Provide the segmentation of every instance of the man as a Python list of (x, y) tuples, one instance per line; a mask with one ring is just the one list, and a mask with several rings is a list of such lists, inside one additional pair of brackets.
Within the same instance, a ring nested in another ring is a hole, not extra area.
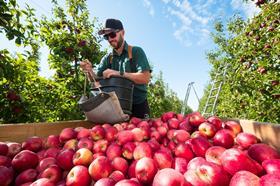
[[(145, 54), (141, 47), (134, 46), (132, 47), (128, 45), (124, 38), (125, 32), (122, 24), (120, 20), (114, 19), (107, 19), (105, 24), (105, 28), (99, 31), (98, 34), (103, 36), (110, 44), (113, 49), (112, 52), (104, 56), (101, 61), (97, 69), (97, 76), (103, 76), (103, 78), (109, 78), (112, 76), (122, 76), (133, 81), (135, 84), (133, 94), (132, 116), (140, 118), (144, 118), (148, 116), (150, 112), (149, 107), (147, 100), (147, 85), (150, 80), (151, 76), (151, 69), (149, 63)], [(92, 64), (88, 60), (84, 60), (79, 64), (84, 71), (89, 73), (92, 72)]]

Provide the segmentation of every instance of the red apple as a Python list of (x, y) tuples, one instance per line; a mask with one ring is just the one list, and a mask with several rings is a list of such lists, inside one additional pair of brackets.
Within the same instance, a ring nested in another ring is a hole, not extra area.
[(55, 183), (51, 182), (48, 178), (41, 178), (37, 180), (30, 185), (31, 186), (55, 186)]
[(190, 114), (189, 117), (189, 121), (190, 125), (195, 126), (193, 127), (198, 127), (201, 123), (205, 122), (205, 118), (198, 112), (194, 112)]
[(202, 137), (195, 137), (197, 138), (193, 138), (189, 140), (189, 143), (193, 152), (194, 152), (196, 156), (204, 157), (207, 149), (212, 146), (211, 144), (206, 138)]
[(177, 145), (174, 151), (175, 156), (178, 157), (184, 158), (188, 161), (187, 162), (194, 158), (195, 156), (190, 146), (187, 144), (185, 144), (181, 143)]
[(212, 162), (218, 164), (218, 165), (222, 165), (221, 161), (221, 157), (222, 153), (226, 150), (224, 147), (218, 146), (213, 146), (209, 148), (208, 148), (205, 154), (205, 158), (208, 162)]
[(172, 155), (170, 151), (159, 150), (155, 152), (153, 158), (159, 169), (167, 168), (171, 168), (172, 166), (173, 159)]
[(107, 149), (109, 141), (108, 143), (108, 141), (104, 139), (99, 139), (101, 140), (96, 141), (93, 146), (93, 152), (97, 153), (100, 152), (105, 153)]
[(114, 170), (118, 170), (122, 172), (123, 174), (127, 174), (126, 173), (128, 169), (128, 165), (129, 167), (128, 163), (124, 158), (120, 157), (116, 157), (112, 160), (111, 164), (112, 162), (112, 166)]
[(95, 126), (90, 130), (91, 138), (96, 141), (102, 139), (106, 138), (105, 137), (105, 130), (102, 126), (98, 125)]
[(45, 151), (44, 155), (45, 159), (47, 157), (51, 157), (56, 158), (60, 151), (60, 149), (55, 147), (51, 147)]
[(36, 153), (38, 157), (39, 161), (40, 161), (45, 158), (45, 154), (46, 150), (44, 149), (40, 150), (40, 151)]
[(184, 176), (186, 180), (187, 181), (193, 185), (228, 185), (230, 180), (230, 176), (223, 170), (222, 166), (216, 164), (211, 162), (203, 161), (205, 162), (203, 162), (193, 169), (189, 169), (184, 175)]
[(136, 146), (134, 142), (128, 142), (124, 144), (122, 148), (122, 156), (127, 159), (132, 159), (133, 157), (133, 152)]
[(179, 126), (179, 122), (180, 123), (178, 119), (175, 118), (171, 118), (167, 121), (169, 129), (178, 129)]
[(118, 132), (118, 133), (116, 137), (116, 140), (119, 145), (122, 145), (128, 142), (133, 142), (134, 140), (134, 134), (129, 130), (125, 130)]
[(157, 166), (155, 162), (152, 158), (146, 157), (142, 157), (144, 158), (139, 159), (136, 164), (135, 171), (136, 178), (142, 183), (145, 184), (151, 183), (152, 182), (154, 177), (157, 172)]
[(237, 172), (242, 170), (246, 170), (251, 172), (257, 175), (262, 171), (261, 166), (256, 163), (244, 152), (240, 150), (235, 148), (233, 148), (225, 150), (221, 156), (221, 161), (223, 166), (226, 171), (232, 175), (233, 175)]
[(111, 173), (113, 169), (110, 161), (107, 157), (103, 156), (99, 156), (91, 163), (88, 169), (89, 173), (93, 180), (97, 181), (98, 180), (105, 177), (108, 177)]
[(186, 131), (190, 133), (192, 133), (194, 131), (195, 127), (191, 125), (190, 126), (189, 120), (189, 116), (188, 118), (182, 121), (179, 125), (179, 129), (185, 130)]
[(76, 165), (83, 165), (87, 167), (88, 167), (93, 160), (93, 154), (89, 149), (85, 148), (80, 148), (82, 149), (77, 150), (73, 156), (73, 164)]
[(66, 185), (76, 186), (80, 186), (84, 185), (86, 186), (90, 184), (91, 182), (91, 178), (88, 171), (87, 167), (81, 165), (77, 165), (72, 168), (68, 174), (66, 180)]
[(42, 139), (36, 136), (34, 136), (27, 139), (27, 140), (22, 143), (22, 149), (27, 150), (34, 151), (32, 152), (37, 152), (41, 150), (42, 149), (42, 145), (43, 143)]
[(142, 119), (135, 117), (131, 117), (130, 122), (130, 123), (135, 124), (137, 124), (141, 122), (142, 120)]
[(37, 169), (38, 172), (41, 172), (47, 168), (52, 165), (56, 165), (56, 159), (52, 157), (49, 157), (42, 159), (39, 163), (36, 169)]
[(13, 142), (9, 142), (7, 143), (8, 147), (8, 152), (7, 156), (11, 157), (12, 158), (21, 151), (21, 144), (19, 143)]
[(95, 186), (114, 186), (116, 182), (117, 181), (112, 180), (114, 179), (108, 178), (102, 178), (98, 180), (94, 185)]
[(133, 180), (124, 179), (120, 181), (115, 184), (115, 186), (141, 186), (141, 184), (134, 180)]
[(135, 128), (134, 128), (130, 131), (132, 132), (134, 136), (134, 140), (140, 142), (144, 140), (144, 133), (143, 129), (137, 127)]
[(227, 129), (231, 130), (233, 132), (234, 136), (237, 136), (241, 131), (242, 133), (242, 129), (241, 126), (238, 122), (230, 120), (225, 122), (224, 123), (224, 128)]
[(49, 167), (44, 170), (39, 174), (39, 178), (47, 178), (54, 183), (55, 183), (59, 182), (62, 178), (62, 170), (56, 165), (50, 165)]
[(248, 150), (248, 155), (253, 159), (257, 161), (257, 162), (261, 164), (264, 160), (275, 159), (280, 159), (280, 153), (275, 149), (271, 147), (270, 146), (263, 143), (258, 143), (260, 144), (255, 144), (250, 146)]
[(121, 146), (115, 143), (111, 143), (108, 147), (106, 151), (106, 155), (108, 159), (109, 157), (109, 160), (111, 160), (115, 158), (116, 157), (117, 157), (121, 156), (122, 152)]
[(195, 169), (201, 165), (202, 163), (206, 162), (205, 158), (200, 157), (196, 157), (194, 158), (188, 162), (187, 170), (188, 168), (188, 170)]
[(225, 148), (231, 148), (234, 144), (234, 137), (231, 131), (227, 129), (222, 129), (218, 131), (213, 138), (213, 144), (216, 146), (221, 146)]
[(211, 117), (207, 118), (207, 121), (214, 125), (217, 131), (218, 130), (222, 128), (222, 121), (219, 117), (215, 116), (209, 116)]
[(2, 155), (6, 156), (8, 153), (8, 151), (9, 149), (7, 144), (3, 142), (0, 142), (0, 155)]
[(73, 157), (75, 153), (75, 151), (71, 149), (66, 149), (64, 150), (63, 150), (58, 154), (56, 158), (57, 162), (57, 163), (61, 168), (65, 170), (69, 170), (74, 166), (73, 163)]
[(72, 139), (76, 138), (77, 133), (76, 132), (73, 128), (65, 128), (60, 132), (59, 137), (60, 142), (64, 143), (69, 140)]
[(172, 140), (176, 143), (183, 143), (187, 141), (190, 137), (190, 135), (187, 131), (180, 129), (179, 130), (175, 130), (173, 134)]
[(8, 168), (4, 166), (0, 166), (0, 185), (7, 186), (13, 181), (13, 172), (11, 168)]
[(105, 136), (106, 140), (110, 142), (114, 140), (115, 140), (116, 136), (118, 132), (118, 131), (115, 127), (109, 126), (111, 127), (105, 128)]
[(175, 117), (175, 113), (170, 111), (170, 112), (163, 113), (161, 117), (161, 120), (164, 122), (166, 122), (172, 118)]
[(4, 166), (9, 167), (11, 166), (11, 163), (12, 159), (10, 157), (6, 156), (0, 155), (0, 166)]
[(177, 112), (176, 117), (180, 122), (184, 120), (185, 119), (185, 115), (180, 113), (178, 113)]
[(77, 145), (78, 149), (84, 148), (88, 148), (86, 149), (92, 150), (93, 146), (93, 141), (91, 139), (87, 138), (81, 138), (78, 142), (78, 143)]
[(78, 140), (76, 139), (71, 139), (67, 141), (66, 141), (63, 147), (63, 149), (73, 149), (75, 152), (78, 147)]
[(147, 143), (149, 144), (152, 149), (153, 152), (157, 151), (160, 147), (160, 145), (158, 141), (154, 139), (150, 139)]
[(83, 138), (89, 138), (90, 136), (90, 130), (86, 128), (82, 127), (81, 127), (77, 130), (76, 128), (75, 130), (77, 133), (77, 139), (79, 140)]
[(138, 144), (135, 148), (133, 152), (133, 155), (134, 159), (138, 160), (144, 157), (152, 157), (152, 150), (148, 143), (146, 142), (142, 142)]
[(280, 181), (280, 176), (279, 171), (278, 173), (268, 174), (265, 175), (260, 178), (260, 185), (263, 186), (279, 186), (280, 184), (279, 185)]
[(48, 136), (48, 137), (45, 144), (46, 148), (55, 147), (55, 148), (59, 148), (61, 146), (60, 142), (59, 137), (58, 135), (52, 135)]
[(39, 160), (37, 154), (31, 151), (27, 150), (24, 150), (20, 152), (13, 158), (12, 162), (12, 166), (16, 171), (21, 172), (27, 169), (32, 168), (36, 168), (37, 164), (38, 166)]
[(200, 124), (198, 128), (199, 132), (205, 135), (206, 136), (208, 137), (206, 138), (212, 138), (215, 134), (217, 130), (215, 126), (213, 124), (206, 122), (204, 122)]
[(235, 173), (231, 179), (229, 186), (243, 186), (247, 185), (260, 186), (260, 178), (254, 174), (248, 171), (239, 171)]
[(262, 166), (265, 170), (267, 174), (279, 173), (280, 171), (280, 159), (266, 159), (268, 160), (264, 160), (262, 163)]
[(237, 144), (241, 146), (242, 148), (246, 149), (250, 147), (252, 145), (257, 143), (258, 141), (257, 137), (255, 135), (248, 133), (242, 132), (238, 134), (235, 139)]
[(188, 161), (184, 158), (179, 157), (175, 157), (174, 160), (172, 168), (173, 168), (182, 174), (183, 174), (187, 171)]
[(116, 170), (112, 172), (109, 176), (109, 178), (113, 179), (116, 183), (117, 182), (121, 180), (125, 179), (125, 175), (120, 171)]
[(166, 169), (162, 169), (157, 172), (153, 180), (153, 186), (185, 186), (186, 183), (185, 180), (184, 176), (182, 174), (175, 170), (170, 168), (164, 168)]

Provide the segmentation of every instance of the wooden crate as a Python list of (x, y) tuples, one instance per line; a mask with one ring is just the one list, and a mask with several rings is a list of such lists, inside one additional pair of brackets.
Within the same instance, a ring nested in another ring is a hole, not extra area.
[[(86, 121), (76, 120), (78, 121), (65, 121), (49, 123), (40, 123), (18, 124), (4, 124), (0, 125), (0, 141), (7, 141), (22, 142), (29, 137), (34, 136), (46, 137), (51, 134), (59, 134), (62, 129), (68, 127), (74, 128), (79, 126), (87, 128), (91, 128), (95, 125), (93, 123)], [(233, 119), (240, 123), (244, 132), (247, 132), (255, 135), (259, 138), (265, 143), (274, 147), (275, 148), (280, 150), (280, 124), (274, 124), (257, 122), (249, 120), (241, 120)]]

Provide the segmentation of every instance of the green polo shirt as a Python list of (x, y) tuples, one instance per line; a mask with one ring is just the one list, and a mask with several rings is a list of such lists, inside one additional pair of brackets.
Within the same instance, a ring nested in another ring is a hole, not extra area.
[[(113, 56), (111, 64), (110, 63), (110, 53), (104, 56), (101, 61), (97, 68), (97, 74), (98, 76), (102, 76), (104, 70), (110, 68), (114, 70), (128, 72), (136, 72), (151, 71), (151, 69), (145, 53), (141, 47), (135, 46), (132, 47), (132, 59), (134, 64), (135, 62), (136, 69), (133, 69), (133, 65), (131, 65), (131, 61), (129, 60), (128, 53), (128, 45), (125, 41), (124, 49), (123, 51), (119, 56), (113, 49)], [(135, 84), (134, 90), (133, 93), (133, 104), (139, 104), (144, 102), (147, 97), (147, 85), (145, 84)]]

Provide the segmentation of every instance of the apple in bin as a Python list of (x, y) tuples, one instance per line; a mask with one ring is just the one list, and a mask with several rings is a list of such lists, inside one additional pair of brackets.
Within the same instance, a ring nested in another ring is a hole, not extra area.
[(7, 156), (11, 157), (12, 158), (22, 150), (21, 144), (16, 142), (9, 142), (7, 143), (8, 147), (8, 152)]
[(127, 159), (133, 159), (133, 152), (136, 146), (134, 142), (129, 142), (125, 143), (122, 147), (122, 156)]
[(34, 169), (28, 169), (22, 172), (16, 177), (15, 181), (15, 185), (18, 186), (22, 185), (23, 184), (28, 182), (32, 182), (36, 180), (38, 174), (36, 170)]
[(12, 166), (16, 171), (20, 172), (30, 168), (36, 168), (37, 164), (38, 166), (39, 160), (37, 154), (31, 151), (27, 150), (24, 150), (20, 152), (12, 159)]
[(208, 148), (212, 146), (211, 144), (206, 138), (202, 137), (198, 137), (194, 138), (190, 138), (192, 139), (188, 140), (188, 144), (190, 144), (191, 148), (195, 155), (200, 157), (204, 157), (206, 152)]
[(224, 128), (227, 129), (231, 130), (233, 132), (234, 136), (237, 136), (242, 130), (241, 126), (238, 122), (230, 120), (225, 122), (224, 123)]
[(279, 173), (280, 171), (280, 159), (267, 159), (269, 160), (264, 160), (262, 163), (263, 168), (265, 169), (266, 173), (271, 174), (275, 173)]
[(102, 126), (98, 125), (97, 125), (93, 127), (90, 131), (91, 138), (95, 141), (102, 139), (106, 138), (105, 137), (105, 130)]
[(187, 170), (188, 161), (184, 158), (179, 157), (175, 157), (173, 163), (172, 168), (176, 170), (182, 174), (184, 174)]
[(62, 170), (56, 165), (52, 165), (50, 166), (44, 170), (39, 174), (39, 178), (47, 178), (51, 180), (51, 181), (55, 183), (59, 182), (62, 178)]
[(166, 151), (162, 150), (159, 150), (155, 152), (153, 158), (159, 169), (167, 168), (171, 168), (172, 166), (173, 158), (171, 152)]
[(32, 152), (37, 152), (41, 150), (42, 149), (43, 141), (42, 139), (36, 136), (34, 136), (27, 139), (27, 140), (22, 143), (22, 149), (27, 150), (34, 151)]
[(93, 160), (93, 154), (89, 149), (85, 148), (80, 148), (82, 149), (77, 150), (73, 156), (73, 164), (76, 165), (80, 165), (89, 166), (89, 165)]
[(135, 169), (135, 174), (137, 179), (142, 183), (147, 184), (152, 182), (154, 177), (157, 172), (158, 169), (156, 164), (154, 160), (152, 158), (146, 157), (144, 157), (137, 161)]
[(59, 136), (57, 135), (49, 135), (45, 143), (46, 148), (48, 148), (53, 147), (58, 148), (60, 147), (60, 143)]
[(134, 159), (138, 160), (144, 157), (152, 157), (152, 150), (150, 146), (147, 142), (142, 142), (138, 144), (135, 148), (133, 154)]
[(189, 161), (195, 157), (195, 156), (191, 148), (188, 144), (181, 143), (177, 145), (174, 150), (174, 153), (176, 157), (180, 157), (184, 158), (188, 161)]
[(261, 164), (264, 160), (275, 159), (280, 159), (280, 153), (275, 149), (266, 144), (262, 143), (257, 143), (259, 144), (254, 144), (250, 146), (248, 150), (248, 154), (251, 158), (255, 160), (259, 163)]
[(111, 163), (114, 170), (118, 170), (122, 172), (123, 174), (127, 174), (126, 173), (128, 169), (128, 165), (129, 167), (127, 160), (123, 159), (125, 158), (119, 157), (115, 157), (112, 161)]
[(88, 171), (92, 179), (96, 181), (102, 178), (107, 177), (110, 175), (113, 169), (110, 161), (107, 157), (103, 156), (98, 156), (89, 166)]
[(96, 153), (100, 152), (102, 153), (106, 152), (109, 142), (108, 141), (104, 139), (101, 139), (97, 141), (93, 144), (93, 152)]
[(11, 163), (12, 159), (10, 157), (6, 156), (0, 155), (0, 166), (10, 167), (11, 165)]
[(64, 150), (63, 150), (58, 154), (56, 158), (57, 162), (57, 163), (61, 168), (65, 170), (69, 170), (74, 166), (73, 163), (73, 157), (75, 153), (76, 152), (72, 149), (66, 149)]
[(238, 134), (235, 139), (237, 144), (241, 146), (242, 148), (246, 149), (250, 147), (252, 145), (257, 143), (258, 141), (257, 137), (254, 135), (249, 133), (243, 132), (242, 132)]
[(60, 142), (64, 143), (69, 140), (71, 139), (75, 139), (77, 135), (77, 132), (72, 128), (65, 128), (60, 132), (59, 137)]
[(122, 150), (121, 146), (115, 143), (111, 143), (108, 147), (106, 151), (106, 154), (107, 158), (111, 160), (115, 158), (116, 157), (117, 157), (121, 156), (122, 152)]
[(109, 176), (109, 178), (113, 179), (116, 183), (117, 182), (123, 179), (125, 179), (125, 175), (120, 171), (116, 170), (112, 172)]
[(55, 158), (51, 157), (47, 157), (47, 158), (42, 159), (39, 163), (36, 169), (37, 169), (38, 172), (41, 172), (47, 168), (52, 165), (56, 165), (56, 163), (57, 163)]
[(8, 152), (9, 149), (7, 144), (3, 142), (0, 142), (0, 155), (2, 155), (6, 156)]
[(140, 186), (142, 185), (138, 182), (134, 180), (124, 179), (120, 181), (115, 184), (115, 186)]
[(153, 180), (153, 186), (186, 186), (187, 184), (183, 175), (177, 171), (171, 168), (164, 168), (166, 169), (162, 169), (157, 172)]
[(279, 171), (278, 173), (268, 174), (265, 175), (260, 178), (260, 185), (263, 186), (278, 186), (280, 182), (280, 176)]
[(222, 123), (223, 123), (221, 119), (219, 117), (215, 116), (209, 116), (211, 117), (207, 118), (207, 121), (215, 126), (216, 130), (218, 130), (222, 128)]
[(194, 112), (190, 114), (189, 115), (189, 121), (190, 125), (195, 126), (193, 127), (198, 127), (201, 123), (205, 122), (205, 118), (198, 112)]
[(212, 162), (218, 164), (218, 165), (222, 165), (221, 161), (221, 157), (222, 153), (227, 149), (221, 146), (213, 146), (209, 148), (208, 148), (205, 154), (205, 158), (208, 162)]
[(77, 165), (72, 168), (68, 174), (66, 180), (66, 185), (76, 186), (80, 186), (84, 185), (86, 186), (90, 184), (91, 182), (91, 178), (88, 172), (88, 171), (87, 167), (81, 165)]
[(221, 129), (214, 135), (213, 140), (213, 144), (217, 146), (221, 146), (225, 148), (231, 148), (234, 144), (234, 136), (232, 132), (230, 130), (226, 129)]
[(30, 185), (31, 186), (55, 186), (55, 183), (54, 183), (47, 178), (41, 178), (37, 180)]
[(81, 138), (78, 142), (78, 143), (77, 145), (78, 149), (84, 148), (88, 148), (86, 149), (92, 150), (93, 146), (93, 141), (91, 139), (87, 138)]
[(200, 124), (198, 128), (199, 132), (205, 135), (206, 136), (208, 137), (206, 138), (211, 138), (215, 135), (217, 130), (215, 126), (215, 125), (212, 124), (208, 122), (204, 122)]
[(256, 186), (260, 186), (260, 178), (254, 174), (248, 171), (242, 170), (244, 171), (239, 171), (234, 174), (230, 181), (230, 186), (244, 186), (246, 185), (251, 186), (249, 185)]
[(0, 166), (0, 184), (4, 186), (8, 185), (7, 186), (13, 181), (13, 172), (12, 168), (8, 168), (4, 166)]
[(90, 136), (90, 130), (86, 128), (82, 127), (78, 127), (76, 128), (75, 129), (76, 133), (77, 131), (77, 139), (79, 140), (83, 138), (89, 138)]
[(114, 186), (116, 182), (116, 181), (111, 178), (102, 178), (98, 180), (94, 185), (95, 186)]

